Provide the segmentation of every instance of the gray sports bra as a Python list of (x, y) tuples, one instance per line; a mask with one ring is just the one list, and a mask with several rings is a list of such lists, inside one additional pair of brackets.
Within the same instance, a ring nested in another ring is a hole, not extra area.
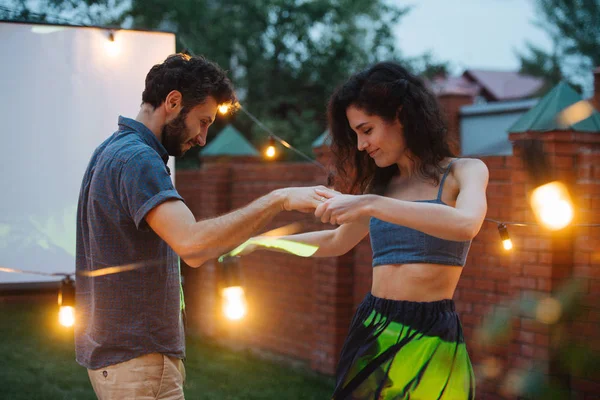
[[(428, 263), (448, 265), (464, 266), (471, 243), (471, 241), (454, 241), (442, 239), (429, 235), (417, 230), (383, 221), (376, 218), (370, 218), (370, 236), (373, 253), (373, 267), (380, 265), (391, 264), (422, 263)], [(440, 183), (437, 198), (432, 200), (416, 200), (415, 202), (433, 203), (446, 205), (441, 199), (444, 182), (450, 170), (453, 160), (451, 161), (444, 173)]]

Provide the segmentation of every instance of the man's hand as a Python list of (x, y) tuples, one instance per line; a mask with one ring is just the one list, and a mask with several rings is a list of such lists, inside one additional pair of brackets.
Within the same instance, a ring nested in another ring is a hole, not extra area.
[(324, 186), (316, 186), (312, 187), (298, 187), (279, 189), (279, 192), (283, 198), (282, 206), (285, 211), (290, 211), (313, 212), (322, 202), (326, 200), (326, 197), (321, 194), (317, 193), (317, 190), (330, 196), (338, 194), (335, 190), (329, 189)]

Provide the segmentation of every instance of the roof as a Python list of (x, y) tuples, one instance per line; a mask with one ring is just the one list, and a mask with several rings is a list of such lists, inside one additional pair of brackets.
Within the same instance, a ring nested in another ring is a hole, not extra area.
[(207, 146), (202, 149), (201, 154), (203, 156), (221, 156), (225, 155), (234, 156), (259, 156), (260, 154), (242, 134), (231, 125), (226, 125)]
[(474, 97), (479, 94), (481, 87), (477, 84), (470, 81), (461, 76), (457, 77), (439, 77), (428, 81), (429, 86), (437, 96), (450, 95), (468, 95)]
[(493, 100), (503, 100), (525, 98), (535, 96), (538, 91), (542, 89), (544, 83), (543, 79), (521, 74), (517, 72), (509, 71), (475, 70), (470, 69), (463, 73), (464, 78), (479, 85), (489, 93), (493, 98)]
[(538, 103), (539, 99), (535, 99), (515, 100), (468, 105), (462, 106), (460, 109), (460, 114), (465, 116), (470, 115), (486, 115), (493, 114), (510, 113), (522, 111), (528, 111)]
[(316, 148), (320, 147), (324, 145), (330, 146), (331, 144), (331, 137), (328, 130), (326, 130), (316, 139), (314, 140), (312, 144), (312, 148)]
[[(569, 85), (565, 82), (561, 82), (556, 86), (539, 101), (538, 104), (525, 114), (510, 127), (508, 131), (512, 133), (516, 133), (532, 131), (542, 132), (555, 131), (600, 132), (600, 114), (587, 102), (582, 101), (582, 97)], [(585, 119), (577, 119), (571, 123), (566, 117), (568, 115), (563, 112), (566, 108), (577, 103), (577, 107), (586, 109), (583, 114)]]

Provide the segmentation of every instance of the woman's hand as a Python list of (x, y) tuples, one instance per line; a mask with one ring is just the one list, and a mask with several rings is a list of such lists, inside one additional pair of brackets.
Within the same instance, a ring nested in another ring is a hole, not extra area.
[(315, 192), (322, 197), (323, 202), (315, 209), (315, 217), (320, 218), (323, 223), (337, 224), (339, 225), (357, 221), (364, 218), (369, 217), (369, 207), (376, 196), (368, 195), (347, 195), (335, 193), (334, 194), (318, 189)]

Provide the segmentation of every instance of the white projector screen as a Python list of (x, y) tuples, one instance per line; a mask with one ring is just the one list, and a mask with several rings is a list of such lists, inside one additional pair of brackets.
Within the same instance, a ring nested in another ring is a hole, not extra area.
[[(118, 115), (135, 118), (138, 113), (147, 72), (175, 51), (175, 36), (171, 33), (115, 30), (113, 43), (109, 41), (109, 31), (105, 29), (9, 23), (0, 23), (0, 94), (0, 115), (2, 136), (0, 221), (0, 267), (49, 273), (75, 272), (75, 252), (76, 210), (81, 179), (93, 150), (117, 129)], [(0, 272), (0, 283), (56, 281), (58, 277)]]

